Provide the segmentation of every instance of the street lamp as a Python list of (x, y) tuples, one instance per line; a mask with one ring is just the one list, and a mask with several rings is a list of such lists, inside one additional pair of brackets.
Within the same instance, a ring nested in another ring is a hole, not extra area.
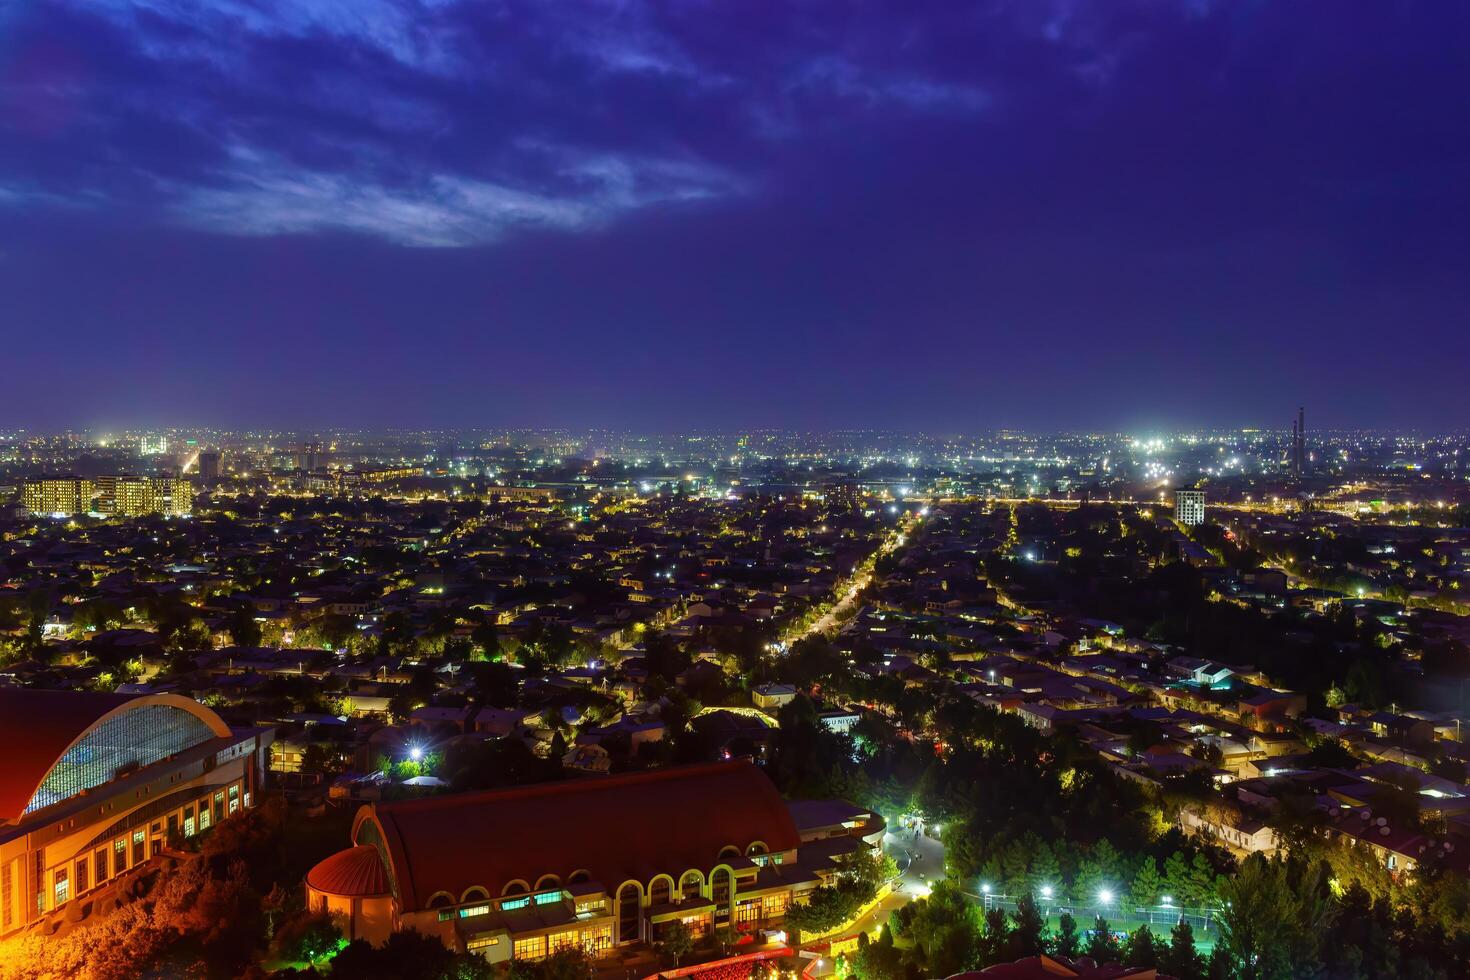
[(987, 883), (981, 883), (980, 889), (983, 894), (988, 896), (991, 892), (991, 886)]
[(1167, 908), (1172, 907), (1172, 897), (1168, 895), (1164, 895), (1161, 899), (1162, 905)]
[(412, 746), (409, 751), (409, 755), (412, 761), (416, 762), (421, 761), (423, 754), (423, 749), (419, 746)]
[(1053, 896), (1054, 892), (1052, 886), (1048, 885), (1041, 886), (1040, 892), (1043, 898), (1049, 901)]
[(1114, 896), (1111, 890), (1105, 888), (1098, 891), (1098, 898), (1101, 904), (1105, 907), (1111, 904)]

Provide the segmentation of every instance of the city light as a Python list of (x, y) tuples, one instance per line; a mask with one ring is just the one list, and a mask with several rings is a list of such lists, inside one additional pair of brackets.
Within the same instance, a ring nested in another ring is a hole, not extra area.
[(411, 760), (417, 762), (422, 760), (424, 754), (422, 747), (416, 745), (409, 748), (409, 755)]
[(1112, 891), (1108, 889), (1101, 889), (1098, 893), (1098, 898), (1101, 904), (1105, 906), (1112, 903), (1114, 896)]
[(1049, 900), (1053, 897), (1054, 891), (1051, 885), (1045, 885), (1041, 887), (1040, 892), (1043, 898)]

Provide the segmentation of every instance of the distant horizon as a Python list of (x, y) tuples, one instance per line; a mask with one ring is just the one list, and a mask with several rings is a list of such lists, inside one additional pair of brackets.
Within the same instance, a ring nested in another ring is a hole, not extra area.
[[(563, 434), (571, 436), (607, 435), (670, 438), (711, 436), (734, 437), (756, 434), (792, 436), (843, 436), (866, 435), (889, 437), (943, 438), (976, 438), (1015, 435), (1050, 437), (1132, 438), (1246, 434), (1290, 434), (1293, 427), (1249, 424), (1212, 424), (1110, 428), (1068, 428), (1003, 425), (968, 429), (876, 426), (832, 427), (757, 425), (693, 425), (681, 428), (658, 429), (635, 426), (568, 424), (525, 424), (521, 425), (444, 423), (420, 425), (232, 425), (177, 423), (113, 425), (72, 425), (55, 428), (0, 423), (0, 435), (118, 437), (163, 433), (215, 433), (240, 436), (382, 435), (449, 434)], [(1422, 436), (1442, 439), (1470, 435), (1470, 426), (1435, 428), (1428, 426), (1382, 426), (1314, 428), (1308, 419), (1307, 436)]]

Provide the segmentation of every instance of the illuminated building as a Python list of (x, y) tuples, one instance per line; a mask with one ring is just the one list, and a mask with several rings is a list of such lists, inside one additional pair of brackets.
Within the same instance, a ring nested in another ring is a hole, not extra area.
[(25, 509), (34, 514), (69, 516), (87, 512), (92, 509), (92, 502), (98, 491), (97, 486), (90, 480), (73, 477), (32, 479), (25, 483), (22, 493), (22, 503)]
[(883, 831), (881, 817), (839, 801), (787, 805), (761, 770), (744, 761), (688, 766), (492, 791), (365, 805), (354, 820), (352, 845), (315, 866), (306, 878), (309, 908), (340, 914), (349, 937), (381, 943), (395, 930), (411, 929), (438, 937), (450, 948), (480, 953), (490, 960), (537, 959), (574, 945), (595, 956), (618, 946), (657, 939), (668, 922), (681, 921), (699, 936), (723, 925), (748, 930), (782, 921), (789, 905), (834, 875), (843, 857), (875, 846)]
[(1203, 491), (1190, 489), (1181, 489), (1176, 491), (1175, 498), (1175, 518), (1179, 523), (1190, 526), (1201, 524), (1205, 519), (1205, 495)]
[(0, 726), (9, 749), (0, 775), (0, 938), (68, 916), (71, 920), (99, 914), (121, 890), (132, 887), (142, 869), (153, 867), (170, 835), (192, 836), (254, 803), (271, 729), (231, 730), (211, 709), (178, 694), (124, 695), (12, 688), (0, 690)]
[(169, 516), (188, 514), (192, 511), (192, 487), (187, 480), (170, 477), (103, 476), (97, 479), (98, 494), (96, 510), (105, 515), (131, 517), (159, 514)]
[(295, 468), (309, 472), (317, 470), (321, 466), (323, 448), (321, 442), (308, 442), (301, 445), (294, 455), (293, 462)]

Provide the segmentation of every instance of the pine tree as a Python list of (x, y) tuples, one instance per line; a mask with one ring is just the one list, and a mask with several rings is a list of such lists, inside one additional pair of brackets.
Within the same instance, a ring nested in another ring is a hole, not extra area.
[(1203, 852), (1197, 852), (1194, 856), (1189, 875), (1189, 883), (1190, 891), (1188, 900), (1191, 905), (1201, 907), (1212, 907), (1218, 903), (1215, 886), (1216, 880), (1214, 869)]
[(1010, 927), (1005, 911), (997, 907), (989, 909), (985, 914), (979, 953), (982, 968), (1002, 961), (1008, 951)]
[(1009, 895), (1017, 896), (1025, 893), (1028, 889), (1028, 875), (1029, 855), (1024, 845), (1018, 840), (1012, 842), (1005, 850), (1001, 859), (1001, 868), (1003, 875), (1004, 892)]
[(1051, 943), (1051, 950), (1053, 954), (1070, 959), (1078, 955), (1080, 948), (1080, 940), (1076, 922), (1070, 913), (1063, 912), (1059, 919), (1057, 932)]
[(1033, 892), (1039, 894), (1044, 886), (1053, 888), (1055, 894), (1060, 894), (1061, 871), (1060, 864), (1054, 851), (1046, 842), (1041, 842), (1032, 860), (1030, 870), (1030, 881)]
[(1011, 933), (1009, 945), (1012, 960), (1039, 954), (1043, 949), (1045, 922), (1033, 898), (1028, 894), (1020, 899), (1012, 916), (1014, 927)]
[(1189, 865), (1181, 852), (1175, 851), (1166, 860), (1164, 866), (1164, 888), (1180, 905), (1190, 905), (1189, 898), (1192, 886)]
[(1162, 892), (1163, 880), (1159, 874), (1156, 860), (1151, 856), (1146, 855), (1141, 862), (1130, 886), (1129, 892), (1130, 900), (1135, 906), (1150, 907), (1158, 904)]
[(1130, 967), (1145, 968), (1157, 968), (1161, 957), (1161, 942), (1157, 940), (1147, 924), (1142, 924), (1130, 934), (1123, 948), (1123, 962)]
[(1110, 925), (1102, 916), (1098, 916), (1094, 923), (1092, 933), (1089, 937), (1085, 952), (1099, 964), (1118, 961), (1120, 954), (1119, 946), (1112, 934)]
[(1161, 958), (1160, 967), (1162, 972), (1183, 980), (1199, 980), (1202, 974), (1204, 965), (1202, 959), (1195, 947), (1192, 928), (1189, 923), (1181, 918), (1171, 931), (1170, 941)]

